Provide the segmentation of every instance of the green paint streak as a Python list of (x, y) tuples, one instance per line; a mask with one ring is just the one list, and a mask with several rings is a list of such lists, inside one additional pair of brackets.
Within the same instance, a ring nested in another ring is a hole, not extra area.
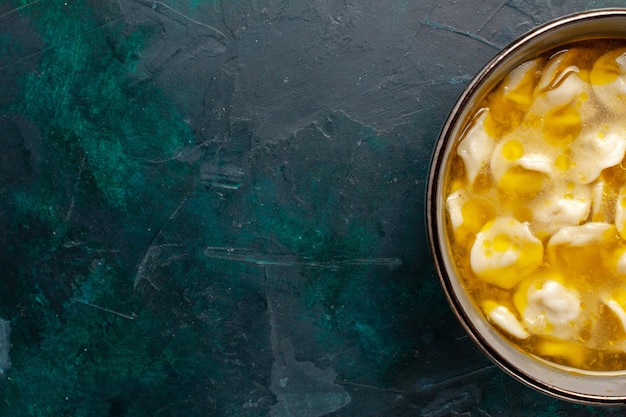
[[(45, 46), (38, 58), (37, 71), (21, 80), (19, 96), (11, 107), (0, 109), (3, 115), (21, 114), (38, 128), (41, 139), (33, 148), (30, 160), (35, 174), (0, 197), (4, 208), (8, 252), (0, 254), (4, 291), (0, 293), (0, 316), (12, 318), (12, 377), (0, 387), (2, 397), (12, 400), (0, 403), (0, 414), (15, 417), (33, 415), (116, 415), (112, 404), (119, 400), (129, 416), (152, 416), (175, 405), (176, 415), (204, 415), (229, 400), (222, 397), (206, 398), (213, 381), (227, 386), (221, 363), (214, 361), (231, 331), (207, 324), (223, 312), (211, 304), (202, 304), (202, 297), (185, 299), (181, 294), (191, 285), (210, 285), (200, 248), (191, 245), (166, 253), (175, 257), (188, 250), (187, 262), (173, 262), (152, 275), (167, 295), (153, 298), (132, 289), (136, 264), (159, 228), (172, 227), (164, 239), (204, 242), (208, 235), (218, 239), (217, 219), (207, 198), (188, 198), (195, 189), (195, 169), (174, 158), (194, 136), (171, 102), (155, 84), (144, 80), (139, 68), (141, 50), (149, 46), (155, 32), (149, 27), (130, 30), (120, 20), (100, 27), (83, 2), (50, 1), (40, 7), (26, 7), (20, 10), (37, 30)], [(168, 219), (175, 209), (180, 206), (180, 218)], [(208, 320), (181, 320), (198, 315)]]
[(129, 205), (138, 204), (143, 193), (128, 186), (128, 179), (137, 174), (144, 175), (146, 161), (171, 159), (181, 147), (191, 139), (191, 132), (172, 107), (166, 107), (168, 102), (161, 92), (151, 85), (130, 77), (137, 74), (138, 53), (149, 41), (150, 31), (140, 29), (125, 37), (125, 26), (115, 23), (99, 28), (86, 10), (75, 4), (65, 7), (63, 2), (53, 2), (36, 22), (47, 48), (40, 63), (38, 72), (29, 76), (23, 83), (20, 105), (13, 109), (26, 115), (41, 128), (46, 155), (49, 159), (84, 158), (86, 166), (103, 198), (112, 208), (126, 210)]

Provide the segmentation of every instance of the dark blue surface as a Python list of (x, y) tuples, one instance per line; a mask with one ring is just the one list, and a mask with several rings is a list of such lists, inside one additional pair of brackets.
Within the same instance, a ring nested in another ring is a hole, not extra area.
[(570, 12), (608, 6), (626, 6), (626, 2), (574, 1), (417, 1), (123, 0), (113, 1), (1, 0), (0, 13), (0, 318), (10, 321), (11, 365), (0, 382), (1, 416), (360, 416), (548, 416), (621, 415), (621, 411), (565, 404), (528, 389), (499, 370), (478, 351), (457, 322), (443, 296), (428, 249), (424, 227), (424, 195), (428, 165), (437, 134), (455, 100), (474, 74), (502, 47), (536, 25)]

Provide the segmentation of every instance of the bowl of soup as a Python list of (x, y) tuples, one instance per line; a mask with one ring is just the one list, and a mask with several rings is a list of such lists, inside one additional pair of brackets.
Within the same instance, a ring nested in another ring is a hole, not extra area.
[(540, 391), (565, 400), (594, 404), (618, 404), (626, 402), (626, 9), (601, 9), (565, 16), (534, 29), (503, 49), (475, 76), (452, 109), (436, 143), (429, 174), (426, 212), (430, 246), (445, 294), (453, 310), (473, 340), (496, 363), (515, 378)]

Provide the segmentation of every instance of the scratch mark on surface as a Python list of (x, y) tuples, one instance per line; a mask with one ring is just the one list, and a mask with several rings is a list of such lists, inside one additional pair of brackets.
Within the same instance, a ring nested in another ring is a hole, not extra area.
[(476, 32), (477, 34), (481, 32), (486, 26), (489, 22), (491, 22), (497, 13), (505, 6), (506, 2), (507, 1), (504, 1), (496, 8), (494, 10), (491, 14), (484, 22)]
[(223, 38), (227, 38), (225, 34), (219, 30), (212, 26), (194, 19), (186, 15), (165, 3), (161, 1), (147, 1), (135, 0), (138, 2), (146, 6), (150, 7), (158, 13), (160, 13), (157, 6), (161, 6), (166, 9), (176, 14), (186, 20), (192, 23), (209, 29), (217, 33), (223, 37)]
[(83, 156), (77, 176), (75, 183), (73, 192), (71, 197), (71, 201), (64, 220), (68, 223), (72, 215), (75, 205), (76, 194), (78, 193), (78, 189), (82, 178), (82, 175), (85, 169), (85, 165), (86, 155)]
[(34, 1), (15, 8), (1, 15), (0, 14), (0, 19), (13, 14), (27, 8), (32, 6), (40, 2), (42, 0), (36, 0)]
[(73, 298), (73, 302), (74, 301), (84, 305), (98, 309), (105, 312), (109, 313), (131, 320), (135, 320), (137, 317), (136, 313), (127, 314), (116, 311), (99, 305), (97, 305), (81, 299)]
[(429, 16), (426, 16), (423, 21), (423, 25), (437, 30), (441, 30), (461, 35), (477, 41), (498, 50), (502, 49), (502, 46), (492, 42), (474, 33), (468, 31), (464, 31), (456, 28), (452, 26), (444, 24), (430, 20)]
[(340, 385), (345, 385), (368, 389), (376, 391), (387, 392), (401, 394), (409, 394), (410, 391), (398, 389), (388, 388), (365, 384), (357, 383), (345, 380), (337, 383)]
[(320, 269), (339, 270), (343, 268), (358, 266), (384, 266), (391, 270), (396, 269), (402, 265), (402, 260), (396, 257), (386, 258), (362, 258), (340, 259), (325, 261), (317, 261), (306, 257), (283, 254), (256, 254), (252, 250), (243, 248), (219, 247), (208, 247), (205, 251), (205, 256), (216, 259), (222, 259), (254, 264), (260, 266), (306, 267)]
[(437, 382), (432, 382), (420, 384), (416, 387), (415, 393), (420, 394), (429, 394), (435, 392), (439, 392), (454, 384), (469, 378), (497, 369), (497, 366), (492, 364), (488, 364), (475, 369), (470, 370), (444, 379)]
[[(150, 279), (149, 267), (158, 257), (159, 253), (162, 248), (177, 247), (183, 247), (179, 244), (164, 243), (159, 245), (156, 244), (157, 239), (163, 234), (163, 228), (160, 228), (151, 240), (139, 263), (136, 268), (136, 273), (133, 285), (133, 289), (137, 289), (140, 282), (144, 279), (158, 291), (161, 289)], [(184, 197), (168, 218), (166, 223), (172, 221), (178, 214), (186, 202), (188, 198)], [(182, 258), (176, 255), (166, 261), (166, 263), (172, 261)]]
[(231, 190), (237, 190), (244, 184), (245, 176), (242, 168), (233, 164), (228, 164), (221, 166), (211, 163), (201, 165), (200, 170), (200, 182), (208, 187), (215, 188), (221, 188)]

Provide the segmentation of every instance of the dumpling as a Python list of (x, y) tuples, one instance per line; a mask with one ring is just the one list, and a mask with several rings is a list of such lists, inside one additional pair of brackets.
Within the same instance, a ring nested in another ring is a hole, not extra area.
[(533, 235), (526, 223), (522, 223), (512, 217), (501, 217), (487, 223), (476, 236), (475, 241), (470, 251), (470, 265), (474, 273), (480, 278), (489, 283), (505, 289), (511, 289), (541, 265), (543, 256), (543, 246), (540, 240)]

